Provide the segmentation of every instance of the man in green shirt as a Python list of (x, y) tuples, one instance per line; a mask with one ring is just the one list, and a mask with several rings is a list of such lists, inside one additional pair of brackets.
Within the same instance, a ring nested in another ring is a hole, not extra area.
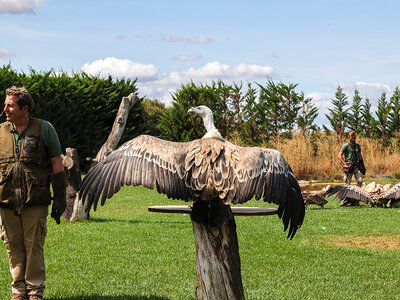
[[(357, 183), (357, 186), (361, 187), (363, 182), (363, 173), (359, 170), (358, 163), (363, 160), (361, 153), (361, 148), (360, 144), (356, 143), (356, 132), (349, 132), (349, 142), (345, 143), (342, 147), (340, 151), (338, 156), (344, 167), (349, 167), (349, 172), (344, 172), (344, 178), (345, 184), (350, 185), (353, 176), (353, 174)], [(356, 206), (359, 205), (359, 201), (355, 201), (349, 204)], [(346, 201), (342, 202), (342, 206), (348, 204), (347, 198)]]
[(50, 187), (51, 181), (54, 195), (51, 216), (59, 224), (66, 205), (65, 194), (65, 178), (61, 155), (61, 146), (55, 129), (49, 122), (34, 118), (30, 114), (34, 104), (32, 97), (25, 88), (12, 87), (6, 90), (6, 98), (4, 102), (4, 113), (6, 117), (6, 122), (0, 124), (0, 223), (1, 227), (0, 236), (6, 247), (13, 281), (11, 285), (13, 294), (12, 300), (38, 300), (42, 299), (45, 287), (45, 268), (43, 248), (47, 231), (48, 206), (51, 202)]

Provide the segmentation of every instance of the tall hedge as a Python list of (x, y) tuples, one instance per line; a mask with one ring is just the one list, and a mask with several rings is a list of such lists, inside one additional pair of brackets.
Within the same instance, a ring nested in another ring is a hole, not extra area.
[[(114, 80), (110, 77), (103, 79), (80, 72), (70, 75), (63, 72), (58, 73), (53, 71), (43, 72), (37, 72), (31, 69), (29, 74), (19, 73), (13, 70), (9, 64), (0, 68), (0, 98), (5, 100), (5, 89), (11, 86), (25, 86), (31, 94), (35, 102), (35, 106), (32, 112), (32, 116), (47, 120), (55, 127), (59, 135), (62, 148), (71, 147), (78, 149), (83, 170), (89, 165), (85, 162), (86, 157), (94, 157), (108, 136), (112, 126), (122, 98), (137, 91), (136, 82), (124, 79)], [(121, 143), (126, 141), (144, 132), (145, 128), (142, 118), (143, 102), (139, 101), (131, 110), (128, 118), (127, 125)]]

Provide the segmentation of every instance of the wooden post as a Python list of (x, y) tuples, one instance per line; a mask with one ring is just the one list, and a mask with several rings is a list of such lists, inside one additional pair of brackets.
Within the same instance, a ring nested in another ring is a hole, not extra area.
[(219, 227), (211, 227), (202, 225), (192, 221), (193, 228), (196, 246), (196, 263), (197, 279), (198, 285), (196, 291), (196, 295), (197, 299), (211, 300), (215, 299), (224, 300), (235, 300), (244, 299), (243, 284), (242, 285), (240, 260), (235, 219), (231, 220)]

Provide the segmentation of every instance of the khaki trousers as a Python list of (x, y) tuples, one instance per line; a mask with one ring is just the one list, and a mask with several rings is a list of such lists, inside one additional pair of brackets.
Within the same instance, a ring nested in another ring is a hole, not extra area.
[(345, 184), (350, 185), (351, 183), (352, 177), (354, 173), (354, 175), (355, 179), (357, 183), (357, 186), (361, 187), (363, 182), (363, 174), (359, 170), (357, 166), (352, 173), (346, 173), (344, 174), (344, 178)]
[[(359, 170), (357, 166), (353, 171), (352, 173), (345, 173), (344, 176), (344, 180), (346, 185), (350, 185), (354, 173), (354, 175), (355, 179), (357, 183), (357, 186), (361, 187), (363, 182), (363, 174)], [(359, 206), (359, 200), (351, 200), (346, 198), (342, 200), (340, 206), (344, 206), (348, 204), (352, 205), (353, 206)]]
[(5, 244), (9, 260), (10, 271), (13, 279), (12, 286), (12, 291), (14, 295), (37, 295), (42, 296), (44, 291), (45, 273), (44, 252), (43, 248), (47, 230), (46, 226), (48, 211), (48, 206), (41, 206), (34, 206), (24, 209), (19, 216), (14, 216), (14, 210), (4, 208), (0, 208), (1, 237)]

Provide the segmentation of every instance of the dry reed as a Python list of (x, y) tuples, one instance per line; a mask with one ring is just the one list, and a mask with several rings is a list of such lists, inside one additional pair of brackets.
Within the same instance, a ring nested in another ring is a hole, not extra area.
[[(277, 139), (263, 146), (276, 149), (281, 152), (290, 165), (298, 179), (309, 180), (313, 179), (317, 180), (336, 179), (343, 179), (342, 165), (338, 158), (338, 154), (342, 146), (346, 141), (339, 141), (335, 135), (330, 135), (320, 134), (316, 136), (304, 135), (297, 134), (291, 139)], [(366, 177), (380, 177), (384, 175), (392, 177), (400, 178), (400, 155), (399, 138), (393, 139), (391, 144), (387, 147), (383, 147), (379, 140), (358, 137), (357, 141), (361, 146), (365, 165), (367, 170)]]

